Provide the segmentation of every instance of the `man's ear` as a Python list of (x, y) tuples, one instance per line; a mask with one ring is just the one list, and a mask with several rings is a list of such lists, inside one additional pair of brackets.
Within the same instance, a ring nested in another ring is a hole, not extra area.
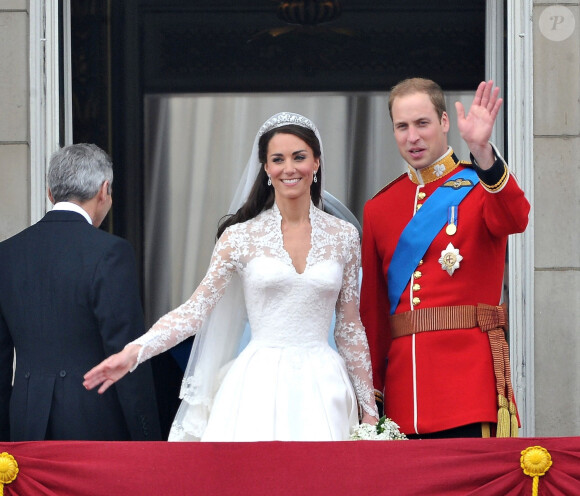
[(50, 202), (54, 205), (55, 203), (54, 198), (50, 189), (51, 188), (47, 188), (47, 195), (48, 197)]
[(447, 113), (447, 112), (444, 111), (442, 114), (441, 119), (441, 124), (443, 127), (445, 133), (447, 133), (449, 131), (450, 125), (449, 117)]
[(106, 200), (109, 193), (110, 188), (110, 184), (108, 180), (105, 180), (100, 187), (98, 195), (99, 195), (99, 200), (104, 201)]

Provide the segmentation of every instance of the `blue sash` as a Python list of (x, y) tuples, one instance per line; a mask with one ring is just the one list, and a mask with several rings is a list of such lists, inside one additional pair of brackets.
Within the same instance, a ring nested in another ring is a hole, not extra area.
[(402, 294), (418, 264), (436, 236), (447, 222), (449, 207), (458, 205), (479, 181), (477, 174), (472, 168), (466, 168), (453, 175), (425, 201), (422, 208), (414, 215), (401, 234), (388, 269), (387, 277), (390, 306), (390, 313), (394, 314)]

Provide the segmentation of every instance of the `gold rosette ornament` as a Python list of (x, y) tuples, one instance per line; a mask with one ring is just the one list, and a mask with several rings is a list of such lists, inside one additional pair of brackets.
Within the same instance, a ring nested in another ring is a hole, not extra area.
[(17, 476), (19, 471), (17, 462), (13, 456), (6, 452), (2, 452), (0, 455), (0, 496), (3, 496), (4, 492), (3, 490), (5, 484), (8, 484), (15, 480)]
[(545, 475), (546, 473), (552, 465), (551, 455), (546, 449), (540, 446), (533, 446), (525, 449), (521, 453), (520, 463), (524, 473), (525, 474), (533, 478), (532, 495), (537, 496), (538, 494), (539, 477)]

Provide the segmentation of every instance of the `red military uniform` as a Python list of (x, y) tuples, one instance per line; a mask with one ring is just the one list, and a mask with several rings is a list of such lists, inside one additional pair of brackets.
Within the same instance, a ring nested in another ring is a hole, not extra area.
[[(361, 317), (367, 333), (372, 361), (374, 385), (379, 397), (384, 394), (385, 415), (397, 422), (405, 434), (430, 433), (477, 422), (496, 422), (498, 413), (496, 386), (489, 337), (479, 327), (424, 332), (392, 339), (389, 323), (390, 303), (388, 292), (387, 274), (400, 234), (422, 205), (454, 174), (472, 166), (468, 163), (458, 161), (450, 148), (448, 154), (429, 167), (417, 171), (411, 168), (365, 204), (363, 221), (362, 260)], [(449, 221), (456, 226), (456, 232), (445, 228), (438, 232), (411, 275), (396, 307), (394, 314), (425, 308), (481, 304), (500, 305), (508, 234), (522, 232), (527, 225), (530, 206), (522, 190), (499, 157), (489, 171), (474, 167), (480, 180), (460, 203)], [(441, 260), (450, 243), (460, 256), (458, 265), (450, 272), (442, 266)]]

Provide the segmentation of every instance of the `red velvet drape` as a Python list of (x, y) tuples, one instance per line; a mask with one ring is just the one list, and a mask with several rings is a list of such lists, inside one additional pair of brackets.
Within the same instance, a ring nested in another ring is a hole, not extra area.
[(317, 495), (349, 496), (357, 494), (382, 495), (532, 495), (532, 478), (524, 474), (520, 465), (521, 451), (530, 446), (541, 446), (549, 451), (553, 465), (539, 481), (539, 495), (580, 495), (580, 437), (555, 438), (463, 439), (383, 442), (371, 441), (314, 443), (294, 442), (241, 443), (96, 442), (68, 441), (0, 443), (0, 453), (6, 452), (13, 456), (18, 464), (19, 472), (16, 480), (4, 487), (4, 496), (47, 496), (250, 495), (254, 496)]

